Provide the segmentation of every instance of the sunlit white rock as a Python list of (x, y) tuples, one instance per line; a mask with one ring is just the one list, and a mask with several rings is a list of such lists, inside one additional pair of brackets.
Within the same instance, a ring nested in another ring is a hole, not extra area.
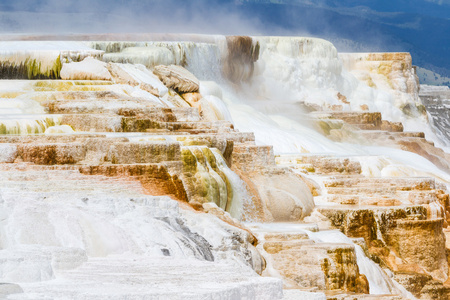
[(60, 74), (61, 78), (67, 80), (111, 80), (111, 75), (106, 67), (106, 63), (91, 57), (86, 57), (83, 61), (79, 62), (74, 62), (63, 64)]
[(67, 134), (74, 133), (74, 131), (72, 127), (68, 125), (59, 125), (57, 126), (52, 126), (47, 128), (44, 133), (47, 135), (58, 134)]

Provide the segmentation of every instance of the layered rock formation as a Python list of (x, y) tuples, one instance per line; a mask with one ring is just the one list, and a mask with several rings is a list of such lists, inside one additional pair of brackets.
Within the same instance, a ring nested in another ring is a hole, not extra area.
[[(22, 78), (30, 71), (29, 79), (53, 78), (49, 80), (0, 81), (0, 163), (2, 219), (0, 239), (2, 263), (0, 279), (9, 285), (0, 291), (10, 299), (25, 297), (88, 297), (95, 298), (158, 297), (174, 299), (282, 299), (282, 287), (288, 290), (285, 295), (305, 299), (446, 299), (448, 273), (446, 229), (450, 221), (449, 184), (449, 156), (426, 120), (409, 54), (338, 54), (330, 42), (314, 39), (271, 37), (203, 37), (203, 43), (149, 41), (68, 43), (54, 47), (50, 56), (43, 43), (14, 44), (23, 48), (20, 55), (9, 52), (1, 57), (2, 79)], [(29, 66), (29, 58), (62, 62), (51, 71)], [(410, 130), (422, 126), (425, 133)]]
[(424, 85), (421, 85), (420, 93), (419, 95), (425, 107), (431, 118), (430, 123), (432, 124), (437, 135), (441, 136), (443, 141), (447, 141), (444, 146), (449, 146), (448, 140), (450, 140), (449, 131), (449, 118), (450, 120), (449, 111), (450, 91), (448, 87), (436, 87)]

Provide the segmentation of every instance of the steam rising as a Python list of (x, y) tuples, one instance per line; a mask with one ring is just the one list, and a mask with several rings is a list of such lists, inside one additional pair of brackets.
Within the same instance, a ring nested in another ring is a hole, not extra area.
[(196, 0), (197, 1), (159, 0), (150, 1), (98, 0), (63, 1), (55, 0), (40, 0), (36, 1), (28, 0), (7, 2), (0, 0), (0, 19), (1, 33), (95, 33), (118, 32), (159, 32), (233, 34), (261, 34), (262, 25), (260, 21), (249, 16), (245, 16), (238, 12), (235, 5), (220, 4), (216, 1)]

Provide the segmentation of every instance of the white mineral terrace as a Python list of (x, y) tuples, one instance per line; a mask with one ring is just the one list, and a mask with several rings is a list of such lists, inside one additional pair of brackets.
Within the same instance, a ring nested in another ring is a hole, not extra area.
[[(333, 44), (320, 39), (291, 37), (245, 37), (237, 41), (225, 36), (183, 36), (183, 41), (163, 37), (150, 41), (96, 41), (76, 42), (18, 41), (0, 42), (0, 195), (0, 295), (10, 299), (312, 299), (415, 299), (432, 294), (428, 285), (435, 284), (441, 292), (448, 277), (445, 242), (450, 211), (447, 194), (450, 187), (450, 163), (446, 137), (428, 117), (418, 93), (419, 84), (408, 53), (338, 54)], [(418, 292), (405, 283), (411, 273), (425, 280)], [(445, 91), (429, 88), (423, 93), (427, 95)]]

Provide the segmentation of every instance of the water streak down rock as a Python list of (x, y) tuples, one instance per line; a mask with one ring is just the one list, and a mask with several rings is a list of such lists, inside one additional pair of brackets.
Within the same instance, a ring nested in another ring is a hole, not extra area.
[(227, 46), (227, 57), (223, 67), (223, 71), (226, 77), (227, 78), (234, 83), (238, 84), (242, 81), (246, 81), (250, 79), (253, 74), (254, 66), (254, 62), (258, 60), (260, 47), (259, 42), (255, 41), (250, 37), (244, 36), (226, 36)]

